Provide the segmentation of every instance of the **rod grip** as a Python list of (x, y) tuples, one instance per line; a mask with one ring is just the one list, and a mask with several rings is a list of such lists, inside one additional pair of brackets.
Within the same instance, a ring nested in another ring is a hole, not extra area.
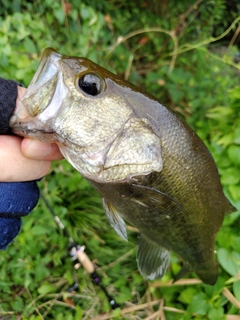
[(77, 256), (78, 260), (88, 273), (92, 274), (94, 272), (95, 268), (93, 264), (85, 252), (80, 250), (77, 250)]

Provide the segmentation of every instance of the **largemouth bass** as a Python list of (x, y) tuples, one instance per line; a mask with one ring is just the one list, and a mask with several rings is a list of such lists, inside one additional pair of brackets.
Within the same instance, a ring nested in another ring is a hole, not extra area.
[(15, 115), (11, 119), (10, 124), (14, 132), (20, 135), (33, 137), (45, 142), (56, 142), (65, 158), (80, 172), (101, 195), (106, 213), (111, 225), (122, 238), (127, 240), (125, 220), (140, 230), (137, 257), (138, 266), (142, 275), (149, 279), (164, 276), (169, 264), (169, 251), (174, 251), (184, 262), (183, 268), (176, 280), (187, 271), (195, 271), (202, 281), (208, 284), (215, 284), (218, 274), (218, 265), (215, 259), (214, 244), (216, 234), (222, 224), (225, 215), (235, 210), (223, 193), (215, 163), (206, 146), (187, 124), (182, 121), (174, 112), (162, 105), (152, 96), (87, 59), (61, 55), (51, 48), (44, 50), (40, 64)]

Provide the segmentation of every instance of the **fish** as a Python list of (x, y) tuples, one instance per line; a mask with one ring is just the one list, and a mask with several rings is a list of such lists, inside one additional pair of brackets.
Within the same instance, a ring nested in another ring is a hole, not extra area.
[(218, 264), (215, 257), (215, 237), (223, 222), (224, 216), (236, 210), (223, 193), (216, 165), (208, 149), (195, 132), (176, 114), (169, 108), (162, 105), (155, 97), (87, 59), (62, 55), (50, 47), (43, 51), (39, 66), (16, 112), (10, 120), (10, 126), (15, 134), (34, 138), (44, 142), (57, 143), (63, 155), (89, 182), (99, 193), (110, 224), (121, 238), (127, 241), (126, 222), (139, 230), (137, 262), (140, 273), (149, 280), (163, 277), (169, 267), (171, 250), (182, 260), (182, 270), (174, 277), (175, 282), (189, 272), (195, 272), (204, 283), (214, 285), (218, 277)]

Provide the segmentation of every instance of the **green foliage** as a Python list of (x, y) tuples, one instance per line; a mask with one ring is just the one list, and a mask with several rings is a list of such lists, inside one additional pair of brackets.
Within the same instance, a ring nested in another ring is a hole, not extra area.
[[(185, 118), (207, 145), (216, 161), (225, 193), (235, 206), (240, 210), (240, 111), (239, 66), (234, 61), (238, 48), (232, 45), (232, 40), (239, 24), (240, 7), (237, 1), (214, 0), (210, 1), (145, 1), (61, 1), (49, 0), (37, 1), (15, 0), (11, 2), (5, 1), (0, 9), (0, 65), (2, 77), (14, 79), (28, 85), (37, 67), (42, 49), (49, 46), (66, 55), (85, 56), (115, 72), (145, 89)], [(138, 233), (130, 228), (128, 244), (119, 238), (108, 224), (99, 196), (79, 174), (65, 160), (53, 165), (51, 173), (39, 183), (40, 188), (76, 242), (86, 245), (87, 253), (96, 264), (104, 285), (122, 307), (112, 312), (111, 319), (144, 319), (155, 312), (164, 312), (166, 320), (208, 319), (222, 320), (231, 315), (239, 316), (240, 286), (239, 278), (240, 262), (240, 211), (227, 216), (216, 240), (217, 258), (219, 262), (219, 279), (213, 287), (198, 282), (194, 274), (189, 275), (182, 285), (176, 284), (169, 285), (169, 281), (179, 272), (180, 266), (178, 258), (172, 254), (170, 268), (162, 280), (148, 283), (138, 273), (135, 257)], [(32, 214), (24, 218), (22, 231), (13, 244), (0, 254), (0, 317), (5, 316), (9, 319), (35, 320), (46, 319), (90, 319), (110, 311), (109, 303), (102, 291), (93, 285), (87, 272), (81, 268), (73, 275), (71, 262), (68, 256), (68, 240), (58, 228), (44, 202), (40, 199), (39, 204)], [(67, 291), (74, 281), (76, 276), (79, 283), (79, 291), (70, 295)]]

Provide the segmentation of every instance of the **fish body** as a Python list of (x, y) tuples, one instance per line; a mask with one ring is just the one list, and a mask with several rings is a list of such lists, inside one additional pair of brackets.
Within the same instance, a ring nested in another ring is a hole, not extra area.
[(49, 48), (44, 50), (39, 67), (23, 98), (16, 114), (11, 119), (10, 124), (14, 132), (21, 135), (33, 137), (45, 142), (57, 142), (64, 156), (90, 183), (101, 195), (104, 207), (110, 223), (121, 237), (127, 240), (125, 220), (140, 230), (137, 257), (138, 265), (142, 275), (149, 279), (163, 276), (169, 266), (169, 252), (174, 251), (184, 262), (183, 270), (177, 278), (188, 271), (195, 271), (205, 283), (215, 284), (218, 273), (218, 265), (215, 259), (214, 244), (216, 234), (222, 224), (225, 215), (235, 210), (223, 193), (215, 163), (206, 146), (187, 124), (180, 119), (174, 112), (160, 104), (157, 99), (85, 58), (63, 56)]

